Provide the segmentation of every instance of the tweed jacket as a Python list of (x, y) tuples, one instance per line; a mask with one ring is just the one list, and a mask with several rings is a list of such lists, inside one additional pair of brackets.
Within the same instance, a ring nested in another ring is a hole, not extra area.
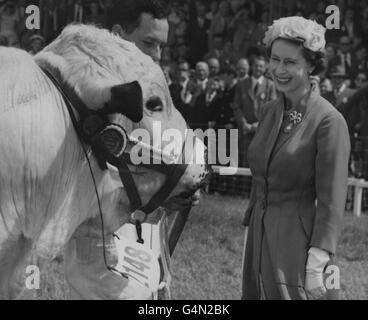
[(256, 134), (249, 148), (248, 157), (253, 179), (250, 203), (245, 215), (244, 224), (250, 227), (245, 255), (243, 287), (245, 288), (244, 297), (252, 297), (257, 289), (254, 284), (260, 269), (261, 243), (267, 241), (273, 272), (280, 292), (285, 299), (305, 298), (304, 288), (305, 270), (309, 247), (318, 247), (334, 255), (336, 248), (344, 212), (347, 188), (348, 163), (350, 151), (350, 141), (347, 125), (342, 115), (326, 100), (313, 90), (311, 95), (301, 101), (295, 110), (303, 116), (300, 123), (295, 125), (287, 134), (282, 128), (284, 108), (284, 98), (282, 94), (277, 100), (267, 103), (264, 107)]

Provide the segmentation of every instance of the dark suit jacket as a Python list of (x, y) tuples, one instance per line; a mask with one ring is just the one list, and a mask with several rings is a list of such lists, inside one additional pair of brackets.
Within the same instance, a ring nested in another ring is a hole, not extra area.
[(195, 128), (208, 129), (208, 121), (215, 121), (217, 111), (222, 103), (222, 95), (218, 92), (210, 103), (206, 103), (206, 92), (202, 92), (197, 98), (191, 113), (190, 118), (191, 127)]
[[(329, 77), (334, 68), (339, 67), (337, 66), (342, 66), (344, 63), (342, 56), (339, 54), (337, 54), (328, 64), (328, 68), (326, 73)], [(349, 78), (352, 79), (354, 75), (356, 68), (357, 61), (354, 53), (352, 52), (350, 52), (350, 71), (349, 73), (347, 72)]]
[(343, 114), (346, 107), (346, 105), (350, 100), (350, 99), (356, 91), (355, 89), (347, 88), (345, 88), (341, 93), (336, 96), (335, 96), (334, 92), (329, 92), (326, 94), (322, 96), (327, 100), (338, 110)]
[(234, 122), (232, 108), (231, 108), (233, 101), (235, 93), (235, 86), (233, 87), (225, 90), (222, 93), (214, 106), (213, 119), (216, 123), (216, 125), (215, 123), (216, 128), (224, 128), (227, 124), (231, 124), (234, 126)]
[(211, 21), (205, 18), (204, 23), (201, 27), (198, 21), (198, 17), (196, 8), (194, 0), (191, 0), (189, 6), (189, 21), (186, 34), (186, 37), (189, 49), (188, 56), (189, 63), (193, 66), (199, 61), (203, 59), (204, 55), (208, 50), (208, 32), (211, 22)]
[[(306, 299), (304, 288), (305, 270), (309, 247), (317, 247), (334, 254), (336, 249), (344, 212), (347, 189), (348, 164), (350, 149), (350, 140), (346, 122), (340, 113), (326, 100), (314, 92), (310, 98), (302, 101), (296, 110), (302, 114), (302, 121), (288, 133), (284, 133), (281, 127), (285, 102), (283, 96), (265, 105), (256, 134), (249, 148), (248, 157), (253, 178), (251, 197), (248, 209), (245, 215), (244, 224), (249, 226), (249, 230), (244, 265), (243, 294), (245, 298), (259, 298), (258, 276), (263, 241), (267, 242), (273, 277), (275, 282), (268, 285), (276, 285), (283, 299)], [(263, 279), (270, 279), (264, 275)]]
[(274, 84), (271, 79), (264, 78), (262, 85), (258, 87), (256, 94), (254, 94), (253, 89), (253, 85), (251, 77), (248, 77), (238, 83), (236, 87), (234, 100), (233, 107), (234, 116), (239, 128), (241, 129), (244, 117), (249, 124), (257, 123), (259, 118), (259, 114), (264, 104), (269, 101), (276, 99), (277, 96)]
[(170, 93), (174, 104), (176, 108), (182, 115), (187, 122), (191, 119), (189, 119), (190, 115), (191, 107), (182, 100), (181, 93), (183, 89), (182, 85), (176, 82), (172, 82), (169, 86)]

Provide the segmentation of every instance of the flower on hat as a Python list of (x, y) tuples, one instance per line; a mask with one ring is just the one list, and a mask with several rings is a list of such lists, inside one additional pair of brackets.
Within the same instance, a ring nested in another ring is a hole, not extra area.
[(324, 35), (326, 30), (323, 26), (312, 20), (306, 19), (302, 17), (296, 16), (291, 17), (286, 17), (275, 20), (273, 24), (269, 27), (265, 34), (263, 41), (266, 47), (271, 47), (272, 43), (278, 38), (298, 40), (302, 42), (304, 47), (314, 52), (320, 51), (324, 48), (326, 43)]

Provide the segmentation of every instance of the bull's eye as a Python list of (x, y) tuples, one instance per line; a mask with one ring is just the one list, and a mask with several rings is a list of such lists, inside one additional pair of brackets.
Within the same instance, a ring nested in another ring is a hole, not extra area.
[(155, 96), (156, 97), (151, 97), (146, 103), (146, 108), (151, 111), (156, 112), (162, 111), (163, 109), (163, 105), (162, 101), (159, 97)]

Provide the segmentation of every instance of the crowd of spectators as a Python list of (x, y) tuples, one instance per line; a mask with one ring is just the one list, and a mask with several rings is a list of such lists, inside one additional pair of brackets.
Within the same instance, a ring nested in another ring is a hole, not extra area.
[[(298, 15), (313, 19), (324, 25), (328, 16), (325, 9), (329, 4), (337, 5), (340, 11), (340, 29), (326, 30), (326, 54), (327, 68), (325, 72), (313, 79), (319, 86), (322, 95), (332, 103), (346, 118), (352, 138), (352, 158), (359, 159), (360, 164), (351, 165), (351, 174), (368, 180), (368, 156), (367, 99), (360, 99), (357, 108), (348, 104), (353, 96), (367, 86), (368, 70), (368, 0), (312, 0), (306, 1), (292, 0), (166, 0), (168, 4), (169, 35), (167, 45), (163, 48), (161, 56), (161, 65), (168, 82), (174, 103), (190, 125), (195, 128), (205, 129), (210, 128), (238, 128), (240, 133), (240, 166), (247, 166), (246, 156), (247, 148), (257, 126), (259, 112), (263, 104), (277, 96), (274, 86), (267, 73), (267, 56), (262, 45), (263, 34), (272, 20), (283, 16)], [(65, 25), (74, 22), (92, 23), (111, 29), (109, 18), (114, 9), (114, 0), (0, 0), (0, 46), (17, 46), (35, 54), (56, 37)], [(30, 4), (37, 4), (41, 10), (41, 30), (27, 30), (24, 23), (25, 19), (24, 8)]]

